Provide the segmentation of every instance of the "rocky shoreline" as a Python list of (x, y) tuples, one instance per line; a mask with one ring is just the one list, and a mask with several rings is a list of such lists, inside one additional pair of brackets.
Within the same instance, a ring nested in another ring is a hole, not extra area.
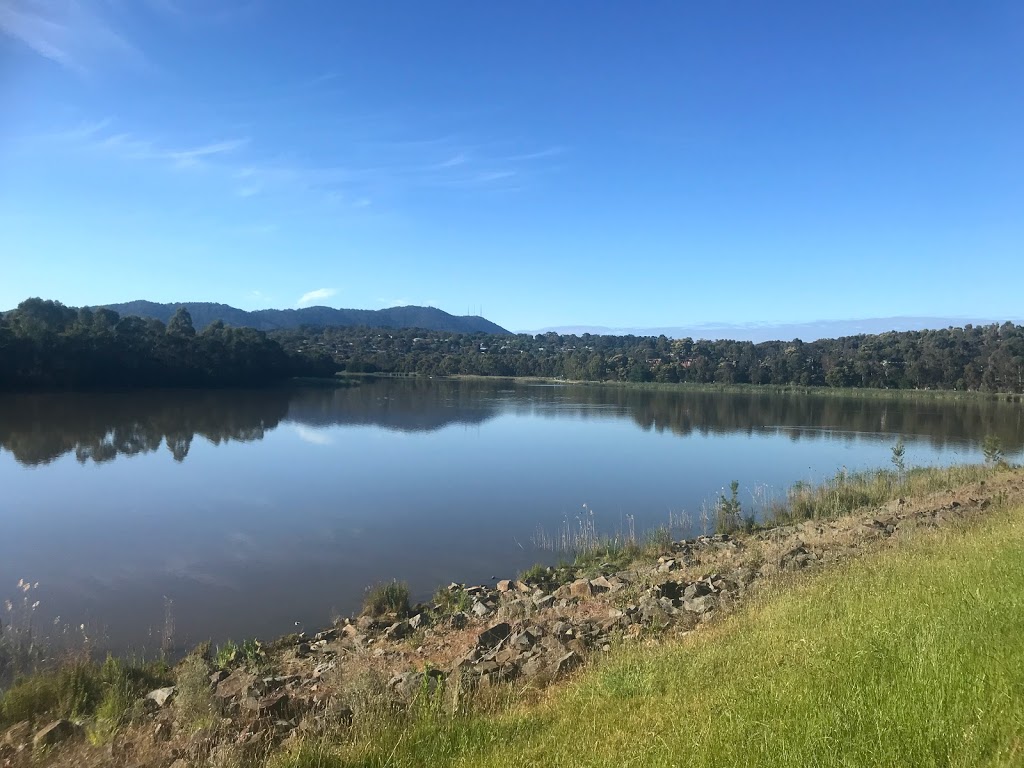
[(184, 768), (199, 765), (243, 765), (305, 738), (358, 724), (370, 695), (399, 710), (427, 696), (438, 700), (453, 713), (468, 708), (484, 692), (513, 688), (521, 695), (568, 678), (573, 671), (623, 643), (657, 642), (667, 636), (696, 631), (786, 574), (819, 570), (863, 554), (891, 547), (916, 531), (959, 525), (1008, 503), (1024, 503), (1024, 472), (1009, 469), (984, 482), (918, 498), (902, 499), (840, 519), (810, 521), (732, 536), (723, 534), (667, 543), (660, 551), (629, 565), (612, 562), (534, 571), (524, 580), (502, 580), (493, 585), (450, 585), (433, 605), (418, 604), (407, 613), (359, 616), (308, 636), (298, 633), (242, 656), (217, 665), (206, 648), (197, 650), (215, 718), (198, 728), (186, 721), (176, 686), (153, 690), (137, 707), (136, 716), (102, 745), (90, 743), (81, 724), (71, 722), (17, 723), (0, 736), (0, 767), (15, 768), (43, 762), (54, 765), (104, 765)]

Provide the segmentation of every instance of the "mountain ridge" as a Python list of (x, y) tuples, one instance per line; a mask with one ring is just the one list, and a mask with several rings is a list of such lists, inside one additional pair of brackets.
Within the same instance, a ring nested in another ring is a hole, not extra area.
[(101, 305), (122, 315), (156, 319), (166, 323), (179, 307), (184, 307), (192, 317), (194, 326), (199, 330), (218, 320), (230, 326), (249, 327), (264, 331), (297, 328), (304, 325), (330, 327), (422, 328), (426, 330), (463, 333), (509, 334), (509, 331), (483, 317), (475, 316), (455, 316), (434, 307), (408, 306), (394, 307), (377, 310), (338, 308), (316, 306), (293, 309), (267, 309), (248, 311), (217, 302), (188, 302), (160, 303), (143, 300), (136, 300), (128, 302)]

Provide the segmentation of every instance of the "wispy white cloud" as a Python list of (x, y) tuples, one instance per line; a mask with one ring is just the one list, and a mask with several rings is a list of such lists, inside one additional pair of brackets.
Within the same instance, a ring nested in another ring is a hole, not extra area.
[(98, 136), (113, 123), (113, 119), (108, 117), (101, 120), (85, 121), (71, 128), (56, 131), (38, 136), (38, 140), (70, 143), (79, 143), (88, 141)]
[(248, 143), (248, 139), (233, 139), (180, 150), (172, 150), (161, 152), (156, 152), (153, 156), (157, 159), (165, 158), (173, 161), (180, 167), (188, 167), (196, 165), (203, 158), (215, 155), (231, 152), (244, 146)]
[(297, 304), (298, 307), (306, 306), (315, 302), (329, 298), (337, 293), (337, 290), (332, 288), (322, 288), (310, 291), (304, 294), (298, 299)]
[[(377, 138), (361, 141), (358, 134), (342, 146), (318, 147), (320, 158), (332, 155), (337, 162), (303, 163), (292, 157), (274, 156), (250, 137), (218, 137), (188, 145), (170, 137), (150, 136), (134, 131), (125, 131), (110, 118), (86, 122), (50, 136), (83, 150), (104, 151), (122, 159), (153, 162), (174, 169), (204, 169), (210, 182), (221, 184), (224, 194), (237, 198), (310, 196), (331, 207), (333, 216), (387, 216), (389, 201), (417, 190), (445, 189), (513, 191), (528, 186), (530, 182), (552, 167), (548, 159), (564, 152), (559, 146), (518, 153), (471, 143), (452, 135), (431, 139), (399, 139), (389, 142)], [(350, 158), (358, 158), (360, 162), (344, 162)]]
[[(130, 133), (119, 133), (102, 136), (98, 129), (79, 137), (90, 141), (91, 146), (120, 153), (125, 158), (139, 160), (166, 161), (179, 168), (197, 167), (204, 159), (233, 152), (249, 144), (248, 137), (207, 143), (189, 147), (167, 148), (150, 139), (140, 138)], [(100, 127), (108, 126), (110, 121), (105, 121)]]
[(20, 42), (38, 54), (80, 74), (85, 74), (108, 58), (112, 57), (137, 64), (146, 63), (143, 54), (116, 30), (111, 22), (100, 13), (106, 4), (79, 2), (64, 0), (3, 0), (0, 4), (0, 32)]

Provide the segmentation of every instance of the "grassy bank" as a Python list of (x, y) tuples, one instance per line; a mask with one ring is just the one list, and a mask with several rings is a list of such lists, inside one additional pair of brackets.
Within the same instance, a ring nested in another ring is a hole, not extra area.
[(567, 688), (551, 690), (538, 706), (517, 705), (505, 713), (452, 717), (427, 704), (403, 723), (380, 722), (372, 734), (326, 744), (307, 742), (300, 750), (278, 757), (275, 766), (503, 766), (507, 765), (780, 766), (959, 766), (1024, 764), (1024, 546), (1024, 507), (997, 513), (969, 531), (947, 529), (919, 536), (887, 553), (869, 556), (815, 576), (774, 585), (740, 612), (705, 630), (661, 645), (626, 645)]

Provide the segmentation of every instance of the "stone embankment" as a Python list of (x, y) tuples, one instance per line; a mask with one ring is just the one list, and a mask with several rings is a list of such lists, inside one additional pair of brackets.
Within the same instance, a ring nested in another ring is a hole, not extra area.
[(0, 738), (0, 766), (28, 766), (33, 751), (46, 746), (56, 764), (184, 766), (208, 764), (219, 750), (258, 749), (263, 753), (329, 724), (346, 724), (361, 716), (368, 690), (400, 707), (439, 690), (454, 710), (482, 689), (508, 684), (537, 689), (564, 678), (583, 664), (625, 642), (655, 642), (666, 635), (690, 632), (731, 610), (762, 585), (788, 572), (816, 570), (861, 554), (890, 547), (917, 530), (958, 524), (983, 514), (996, 502), (1024, 502), (1024, 473), (1008, 471), (992, 481), (916, 499), (900, 499), (882, 508), (835, 520), (815, 520), (736, 536), (716, 535), (675, 542), (655, 556), (623, 567), (609, 563), (549, 570), (528, 580), (503, 580), (491, 585), (450, 584), (437, 604), (416, 606), (409, 616), (360, 616), (314, 634), (283, 637), (247, 663), (237, 662), (224, 669), (209, 669), (209, 692), (219, 719), (215, 725), (195, 730), (184, 723), (174, 688), (154, 690), (144, 699), (144, 715), (101, 748), (87, 745), (79, 725), (62, 720), (36, 729), (18, 724)]

